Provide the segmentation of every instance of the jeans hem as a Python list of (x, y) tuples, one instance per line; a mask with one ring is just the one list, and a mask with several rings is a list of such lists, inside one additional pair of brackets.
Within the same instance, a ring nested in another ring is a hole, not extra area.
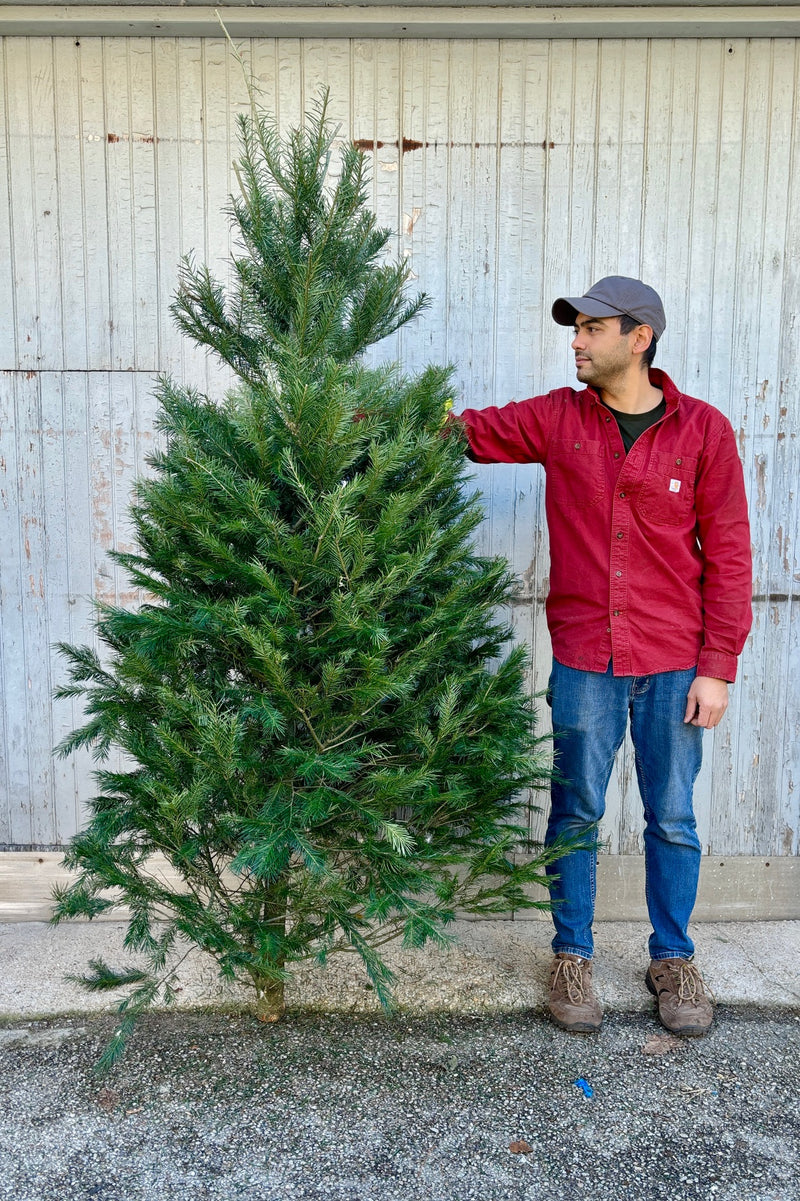
[(694, 958), (694, 951), (688, 954), (684, 951), (670, 951), (668, 952), (662, 952), (655, 954), (651, 954), (651, 960), (656, 962), (675, 958), (690, 961)]
[(567, 945), (563, 946), (559, 945), (552, 945), (553, 954), (571, 954), (590, 961), (593, 957), (593, 950), (586, 951), (586, 949), (577, 948), (573, 946)]

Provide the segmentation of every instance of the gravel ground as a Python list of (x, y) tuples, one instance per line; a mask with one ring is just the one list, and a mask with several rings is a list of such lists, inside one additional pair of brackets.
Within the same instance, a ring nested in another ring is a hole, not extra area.
[(275, 1027), (260, 1026), (248, 1017), (205, 1013), (155, 1014), (140, 1022), (123, 1063), (99, 1080), (91, 1068), (113, 1026), (109, 1017), (34, 1022), (0, 1031), (3, 1124), (0, 1130), (0, 1197), (21, 1201), (176, 1201), (243, 1198), (249, 1201), (332, 1198), (348, 1201), (568, 1201), (578, 1198), (618, 1201), (795, 1201), (800, 1197), (800, 1014), (720, 1008), (713, 1032), (703, 1040), (671, 1040), (647, 1014), (611, 1014), (600, 1037), (568, 1036), (537, 1015), (413, 1018), (291, 1017)]

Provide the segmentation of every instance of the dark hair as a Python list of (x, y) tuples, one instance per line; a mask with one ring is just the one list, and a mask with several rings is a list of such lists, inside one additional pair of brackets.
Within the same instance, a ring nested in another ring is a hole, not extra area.
[[(628, 334), (640, 325), (645, 324), (633, 317), (624, 314), (619, 317), (620, 325), (620, 333), (624, 335)], [(645, 368), (650, 368), (655, 357), (657, 346), (657, 339), (654, 333), (650, 343), (643, 355), (643, 364)]]

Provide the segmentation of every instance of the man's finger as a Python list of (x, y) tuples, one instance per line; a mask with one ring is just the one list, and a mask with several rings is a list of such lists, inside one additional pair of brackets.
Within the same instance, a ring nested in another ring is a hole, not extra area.
[(725, 711), (725, 707), (705, 707), (700, 705), (696, 716), (692, 723), (703, 728), (710, 729), (714, 728), (720, 723)]
[(701, 697), (696, 700), (696, 712), (693, 717), (691, 724), (703, 728), (710, 728), (715, 722), (715, 716), (716, 710), (714, 705)]
[(684, 719), (683, 718), (684, 723), (688, 723), (693, 720), (697, 711), (697, 704), (691, 690), (687, 697), (687, 701)]

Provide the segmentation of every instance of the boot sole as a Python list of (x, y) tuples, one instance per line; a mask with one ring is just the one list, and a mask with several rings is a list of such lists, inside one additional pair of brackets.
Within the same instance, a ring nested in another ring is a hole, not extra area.
[[(707, 1034), (711, 1028), (711, 1023), (707, 1026), (692, 1026), (674, 1027), (667, 1024), (664, 1020), (660, 1012), (660, 1006), (657, 1005), (657, 1013), (661, 1026), (670, 1033), (678, 1037), (701, 1037)], [(652, 982), (648, 972), (645, 976), (645, 983), (648, 990), (655, 998), (658, 1004), (658, 995), (657, 990)]]
[(568, 1023), (555, 1017), (551, 1012), (550, 1015), (550, 1020), (559, 1028), (567, 1032), (574, 1033), (578, 1033), (595, 1034), (600, 1032), (602, 1023), (594, 1024), (584, 1021), (580, 1021), (572, 1023)]

